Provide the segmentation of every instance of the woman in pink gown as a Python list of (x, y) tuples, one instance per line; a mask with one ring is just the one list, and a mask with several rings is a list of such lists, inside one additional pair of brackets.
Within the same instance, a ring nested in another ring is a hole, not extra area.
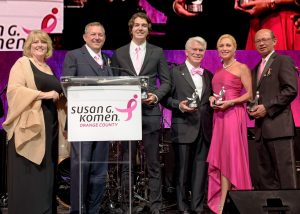
[[(251, 85), (251, 76), (249, 68), (245, 65), (235, 60), (234, 56), (237, 47), (235, 39), (231, 35), (225, 34), (220, 37), (217, 43), (217, 47), (219, 55), (222, 59), (223, 67), (218, 69), (212, 80), (212, 84), (215, 95), (210, 97), (210, 105), (214, 108), (213, 129), (213, 135), (207, 161), (209, 165), (208, 170), (208, 205), (213, 212), (218, 213), (222, 213), (224, 202), (226, 197), (227, 191), (232, 189), (237, 190), (241, 190), (252, 189), (252, 186), (249, 169), (248, 146), (246, 116), (245, 104), (251, 97), (252, 92)], [(223, 93), (223, 101), (220, 100)]]

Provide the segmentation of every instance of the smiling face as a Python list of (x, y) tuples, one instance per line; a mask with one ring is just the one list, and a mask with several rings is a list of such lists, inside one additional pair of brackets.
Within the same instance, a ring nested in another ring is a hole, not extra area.
[(52, 42), (52, 41), (48, 34), (41, 30), (34, 30), (30, 32), (24, 44), (23, 53), (23, 55), (29, 57), (33, 57), (47, 59), (52, 56), (53, 51)]
[(203, 58), (205, 53), (205, 49), (204, 45), (197, 41), (193, 40), (188, 44), (188, 45), (185, 51), (185, 52), (187, 59), (191, 65), (192, 64), (195, 67), (199, 67)]
[(222, 37), (218, 42), (217, 47), (219, 55), (222, 59), (224, 61), (230, 61), (230, 59), (234, 58), (236, 49), (235, 43), (233, 41), (230, 37)]
[(276, 39), (270, 30), (264, 29), (262, 29), (257, 32), (255, 36), (255, 44), (256, 48), (259, 53), (263, 58), (265, 57), (273, 51), (277, 41)]
[(30, 49), (31, 55), (36, 58), (45, 58), (47, 53), (48, 47), (47, 41), (42, 40), (38, 38), (35, 38), (31, 44)]
[(139, 45), (146, 41), (147, 37), (149, 33), (148, 27), (148, 23), (147, 20), (139, 17), (138, 17), (134, 19), (134, 21), (133, 26), (131, 31), (132, 39), (135, 43)]
[(86, 29), (85, 33), (83, 36), (83, 38), (87, 45), (89, 47), (96, 53), (98, 53), (100, 51), (104, 44), (106, 38), (104, 28), (100, 25), (89, 25), (91, 26), (87, 26)]

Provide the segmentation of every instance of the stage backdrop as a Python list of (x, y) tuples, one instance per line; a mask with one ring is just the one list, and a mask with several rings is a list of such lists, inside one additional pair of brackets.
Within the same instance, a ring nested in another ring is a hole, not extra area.
[[(5, 89), (8, 79), (10, 69), (15, 62), (22, 54), (22, 52), (0, 52), (0, 93)], [(208, 50), (205, 55), (202, 65), (213, 73), (215, 73), (216, 69), (221, 66), (220, 59), (216, 50)], [(256, 51), (237, 51), (236, 57), (239, 61), (247, 64), (251, 70), (259, 61), (260, 57)], [(62, 75), (62, 70), (63, 62), (66, 51), (55, 51), (53, 56), (48, 62), (50, 65), (58, 78)], [(185, 62), (185, 54), (183, 50), (165, 50), (165, 55), (169, 63), (170, 68), (175, 65), (181, 63)], [(295, 121), (297, 127), (300, 127), (300, 84), (299, 71), (298, 74), (298, 94), (297, 98), (293, 101), (292, 106), (293, 113)], [(288, 55), (292, 57), (295, 62), (297, 67), (300, 68), (300, 51), (278, 51), (278, 53)], [(165, 127), (169, 127), (170, 124), (171, 112), (163, 108), (164, 114), (164, 121)], [(6, 110), (7, 109), (7, 105), (5, 96), (4, 92), (1, 96)], [(110, 56), (113, 54), (113, 51), (103, 51)], [(248, 121), (248, 126), (251, 127), (253, 126), (253, 121)], [(2, 127), (2, 123), (4, 120), (5, 116), (0, 119), (1, 129)]]

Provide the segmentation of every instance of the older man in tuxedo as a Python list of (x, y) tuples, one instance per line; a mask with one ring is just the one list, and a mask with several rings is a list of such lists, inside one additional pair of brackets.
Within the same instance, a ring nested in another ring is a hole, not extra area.
[[(150, 193), (149, 197), (151, 213), (159, 213), (162, 203), (162, 196), (161, 173), (159, 157), (159, 149), (161, 112), (158, 103), (170, 90), (170, 75), (165, 57), (162, 49), (147, 42), (147, 38), (151, 30), (151, 22), (145, 13), (140, 12), (133, 15), (129, 21), (129, 29), (132, 39), (130, 43), (116, 50), (112, 58), (112, 66), (121, 68), (116, 70), (116, 75), (125, 76), (131, 75), (140, 76), (149, 76), (148, 98), (143, 100), (142, 109), (142, 140), (146, 157), (147, 167), (147, 173), (149, 180), (149, 187)], [(123, 165), (122, 172), (122, 189), (124, 190), (123, 201), (128, 199), (128, 179), (129, 169), (128, 165)], [(136, 151), (136, 142), (131, 142), (132, 153), (132, 157), (129, 156), (128, 143), (123, 143), (124, 148), (123, 160), (128, 161), (131, 157), (134, 164), (135, 163)], [(160, 86), (155, 85), (158, 77), (160, 81)]]
[[(70, 195), (71, 207), (71, 213), (88, 213), (92, 214), (99, 213), (100, 206), (105, 190), (107, 170), (107, 165), (109, 149), (109, 142), (71, 142), (71, 191)], [(100, 51), (106, 39), (104, 27), (98, 22), (92, 22), (86, 25), (83, 38), (86, 44), (79, 48), (68, 52), (65, 57), (63, 71), (63, 76), (112, 76), (112, 72), (108, 65), (109, 58)], [(79, 163), (80, 157), (82, 162), (86, 162), (80, 166)], [(78, 183), (81, 178), (81, 184)]]
[[(206, 41), (200, 37), (192, 37), (187, 40), (185, 48), (186, 60), (183, 64), (176, 66), (171, 73), (171, 94), (165, 99), (168, 108), (172, 109), (172, 126), (171, 124), (172, 141), (175, 149), (176, 169), (176, 183), (177, 203), (178, 209), (180, 213), (201, 213), (204, 209), (207, 178), (207, 165), (206, 161), (212, 134), (212, 120), (213, 110), (210, 106), (209, 101), (209, 97), (213, 94), (212, 90), (211, 81), (213, 76), (211, 72), (201, 67), (201, 62), (204, 56), (206, 48)], [(191, 204), (188, 203), (189, 199), (188, 190), (191, 190)], [(189, 183), (191, 184), (189, 189)]]
[(250, 116), (255, 118), (255, 131), (256, 145), (259, 163), (258, 169), (259, 175), (259, 189), (291, 189), (296, 188), (296, 173), (294, 153), (294, 144), (295, 126), (291, 109), (291, 102), (296, 98), (298, 90), (298, 85), (296, 76), (297, 72), (295, 65), (291, 58), (287, 56), (277, 54), (274, 49), (277, 41), (273, 32), (268, 29), (260, 29), (255, 36), (255, 46), (262, 58), (261, 62), (252, 70), (253, 90), (254, 96), (258, 90), (260, 95), (259, 103), (251, 112), (249, 111)]

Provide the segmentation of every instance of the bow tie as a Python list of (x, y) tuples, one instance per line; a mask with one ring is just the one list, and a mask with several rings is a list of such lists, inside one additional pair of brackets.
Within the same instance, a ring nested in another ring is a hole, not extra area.
[(199, 67), (197, 68), (192, 68), (191, 71), (192, 75), (196, 75), (197, 74), (201, 76), (203, 75), (204, 69)]

